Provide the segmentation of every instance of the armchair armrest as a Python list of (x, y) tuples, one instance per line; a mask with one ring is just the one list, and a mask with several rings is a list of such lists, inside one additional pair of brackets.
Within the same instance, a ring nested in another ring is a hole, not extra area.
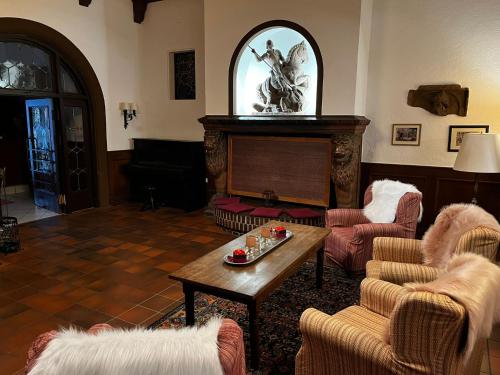
[(373, 242), (373, 259), (376, 260), (389, 261), (406, 263), (423, 264), (423, 256), (421, 248), (421, 240), (410, 239), (406, 238), (382, 237), (376, 237)]
[(375, 237), (382, 237), (386, 236), (393, 237), (397, 237), (404, 236), (405, 231), (403, 227), (398, 224), (394, 223), (368, 223), (364, 224), (359, 224), (354, 226), (353, 240), (357, 242), (372, 243)]
[(225, 375), (246, 375), (245, 355), (245, 351), (243, 337), (243, 331), (236, 322), (230, 319), (224, 319), (219, 330), (217, 341), (218, 341), (219, 358)]
[(426, 283), (435, 280), (438, 276), (439, 271), (437, 268), (421, 265), (384, 261), (372, 260), (367, 263), (367, 277), (373, 278), (389, 282), (394, 284), (401, 285), (408, 282), (419, 282)]
[(327, 227), (339, 227), (337, 226), (346, 227), (351, 227), (357, 224), (370, 223), (370, 221), (363, 215), (363, 211), (360, 209), (355, 209), (344, 208), (340, 209), (332, 209), (327, 211), (325, 221)]
[[(420, 368), (419, 373), (432, 374), (447, 374), (451, 372), (449, 367), (453, 364), (448, 355), (458, 353), (461, 339), (462, 329), (466, 314), (463, 306), (455, 302), (448, 296), (426, 292), (409, 292), (401, 297), (391, 316), (390, 331), (391, 344), (397, 364), (406, 370)], [(407, 373), (405, 370), (400, 373)]]
[[(378, 365), (382, 368), (388, 368), (392, 361), (390, 347), (371, 334), (357, 327), (351, 326), (334, 317), (313, 308), (308, 308), (302, 314), (300, 321), (300, 331), (302, 335), (302, 345), (296, 357), (296, 375), (322, 374), (340, 374), (353, 373), (362, 366)], [(387, 371), (383, 373), (391, 373)]]
[(365, 278), (362, 282), (360, 287), (361, 291), (361, 296), (360, 305), (370, 310), (388, 318), (392, 312), (400, 296), (407, 293), (407, 290), (403, 287), (386, 281), (368, 278)]

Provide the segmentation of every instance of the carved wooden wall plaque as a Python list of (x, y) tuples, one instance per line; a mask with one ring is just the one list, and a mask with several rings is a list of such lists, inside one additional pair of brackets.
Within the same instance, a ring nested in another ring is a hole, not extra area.
[(449, 114), (455, 114), (459, 116), (466, 116), (467, 112), (469, 92), (469, 88), (463, 88), (458, 84), (453, 84), (449, 85), (420, 85), (417, 90), (409, 90), (407, 101), (407, 104), (413, 107), (419, 107), (439, 116), (445, 116)]

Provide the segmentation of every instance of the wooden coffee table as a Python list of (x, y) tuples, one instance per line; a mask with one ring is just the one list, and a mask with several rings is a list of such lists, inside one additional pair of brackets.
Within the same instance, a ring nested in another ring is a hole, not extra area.
[(186, 325), (194, 325), (194, 292), (198, 291), (246, 304), (249, 312), (249, 322), (251, 365), (252, 369), (258, 369), (259, 365), (258, 332), (257, 321), (259, 307), (264, 299), (281, 285), (283, 281), (297, 271), (300, 266), (311, 256), (316, 253), (317, 259), (316, 282), (317, 288), (321, 288), (322, 284), (324, 257), (323, 244), (326, 237), (330, 234), (330, 229), (275, 221), (271, 221), (266, 226), (284, 225), (287, 229), (293, 232), (293, 237), (279, 247), (275, 249), (253, 264), (245, 266), (232, 266), (224, 263), (223, 257), (234, 250), (245, 246), (245, 238), (247, 234), (259, 234), (260, 227), (230, 242), (183, 267), (169, 276), (173, 279), (182, 282), (185, 296)]

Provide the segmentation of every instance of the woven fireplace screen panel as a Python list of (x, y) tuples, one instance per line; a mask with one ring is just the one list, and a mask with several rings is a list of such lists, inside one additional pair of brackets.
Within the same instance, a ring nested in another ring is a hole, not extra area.
[(265, 191), (272, 191), (278, 200), (327, 207), (329, 203), (330, 189), (331, 157), (331, 142), (329, 138), (274, 137), (264, 136), (248, 136), (230, 135), (228, 142), (228, 192), (232, 194), (262, 198)]

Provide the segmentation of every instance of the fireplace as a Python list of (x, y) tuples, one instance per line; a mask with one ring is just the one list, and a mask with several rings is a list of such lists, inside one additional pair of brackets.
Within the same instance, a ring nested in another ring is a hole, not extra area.
[[(258, 25), (247, 33), (236, 47), (230, 62), (228, 82), (228, 115), (209, 115), (199, 119), (205, 130), (205, 147), (209, 186), (210, 202), (216, 197), (231, 195), (252, 199), (262, 205), (271, 195), (278, 201), (280, 206), (295, 205), (307, 206), (319, 212), (320, 219), (313, 223), (303, 222), (310, 225), (323, 225), (324, 210), (330, 207), (357, 207), (359, 199), (360, 167), (362, 136), (370, 121), (363, 116), (347, 115), (322, 115), (323, 61), (319, 46), (311, 34), (298, 24), (283, 20), (274, 20)], [(254, 218), (257, 214), (235, 214), (223, 213), (212, 205), (208, 210), (213, 212), (218, 223), (225, 227), (231, 226), (241, 232), (261, 223)], [(295, 218), (288, 209), (288, 217), (279, 217), (280, 221)]]
[[(314, 206), (356, 208), (359, 200), (360, 164), (362, 135), (370, 120), (362, 116), (295, 116), (291, 117), (275, 116), (204, 116), (199, 121), (203, 124), (205, 131), (205, 147), (209, 185), (209, 193), (212, 197), (231, 194), (255, 197), (263, 197), (264, 190), (275, 190), (278, 200), (301, 203)], [(280, 170), (274, 175), (274, 170), (265, 163), (265, 159), (269, 159), (269, 163), (277, 163)], [(294, 162), (292, 174), (284, 173), (283, 169)], [(254, 165), (246, 177), (243, 170), (250, 166), (249, 161), (253, 161)], [(306, 191), (308, 179), (315, 187), (315, 191)], [(302, 144), (309, 154), (304, 156), (300, 153)], [(264, 157), (259, 157), (255, 152), (265, 153)], [(263, 177), (269, 181), (255, 181)], [(248, 155), (248, 160), (241, 159)], [(302, 166), (310, 171), (302, 170)]]

